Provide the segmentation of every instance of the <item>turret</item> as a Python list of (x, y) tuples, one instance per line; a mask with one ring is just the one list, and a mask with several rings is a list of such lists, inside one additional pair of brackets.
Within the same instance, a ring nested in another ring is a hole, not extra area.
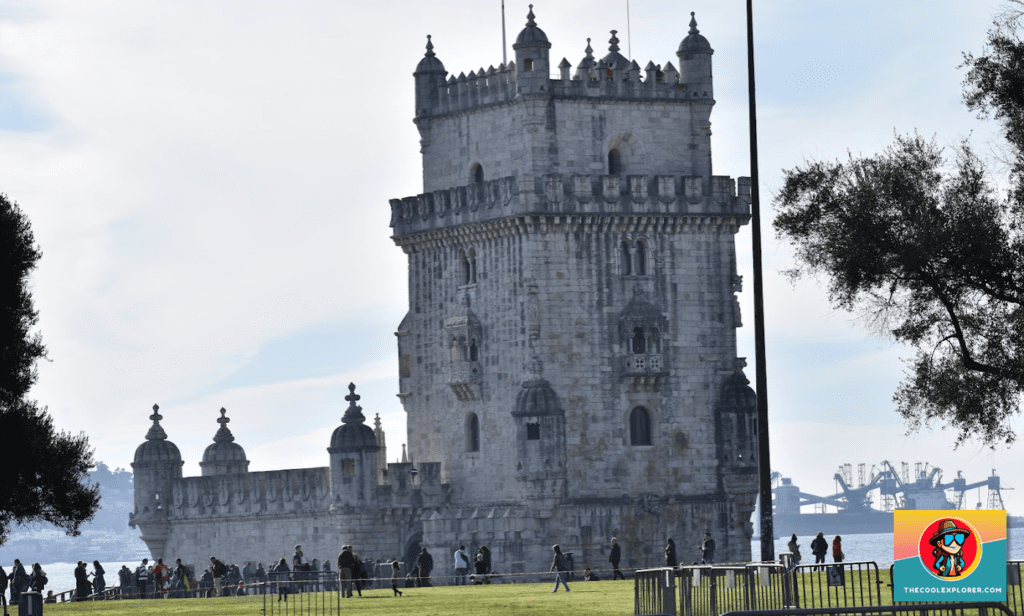
[(518, 94), (547, 93), (547, 86), (549, 78), (549, 50), (551, 46), (546, 35), (536, 24), (531, 3), (526, 27), (521, 31), (513, 45), (516, 57)]
[(171, 498), (173, 481), (182, 477), (182, 459), (178, 447), (168, 440), (165, 432), (159, 422), (162, 418), (158, 405), (154, 404), (151, 419), (153, 423), (146, 435), (146, 441), (137, 448), (132, 465), (134, 476), (134, 512), (129, 515), (129, 525), (134, 528), (137, 524), (142, 532), (141, 538), (148, 546), (154, 558), (162, 557), (169, 529), (167, 519)]
[(355, 403), (361, 398), (355, 392), (355, 385), (351, 383), (348, 387), (350, 392), (345, 398), (350, 404), (342, 418), (343, 425), (334, 430), (328, 450), (330, 457), (330, 473), (332, 506), (355, 506), (371, 504), (375, 489), (378, 484), (378, 458), (379, 444), (373, 429), (366, 425), (362, 408)]
[(247, 473), (249, 464), (244, 449), (238, 444), (234, 442), (235, 438), (227, 427), (230, 419), (226, 417), (226, 411), (223, 407), (220, 411), (221, 417), (216, 420), (221, 425), (214, 437), (213, 443), (206, 448), (200, 463), (202, 476), (208, 476)]
[(711, 56), (714, 52), (706, 38), (699, 33), (694, 13), (691, 12), (691, 17), (689, 33), (681, 42), (676, 54), (679, 59), (680, 82), (684, 87), (690, 99), (713, 99), (712, 64)]
[(438, 104), (439, 98), (439, 89), (445, 85), (445, 77), (447, 73), (443, 64), (434, 53), (430, 35), (427, 35), (426, 53), (419, 63), (413, 75), (415, 79), (415, 116), (429, 115)]

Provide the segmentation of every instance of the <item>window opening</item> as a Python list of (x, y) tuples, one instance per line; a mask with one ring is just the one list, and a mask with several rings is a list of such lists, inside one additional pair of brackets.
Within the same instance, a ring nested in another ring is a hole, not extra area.
[(343, 459), (343, 475), (350, 477), (355, 475), (355, 463), (353, 459)]
[(524, 71), (529, 72), (533, 70), (533, 60), (530, 58), (525, 58), (523, 63), (523, 67)]
[(652, 444), (651, 435), (650, 417), (648, 411), (642, 407), (635, 407), (631, 413), (630, 418), (630, 435), (631, 445), (638, 446), (648, 446)]
[(484, 182), (484, 171), (482, 166), (478, 163), (473, 165), (471, 172), (472, 178), (472, 183), (480, 184)]
[(611, 149), (608, 153), (608, 175), (619, 175), (622, 171), (622, 164), (620, 152), (616, 149)]
[(475, 413), (470, 413), (468, 423), (468, 452), (476, 452), (480, 451), (479, 420)]
[(526, 423), (527, 431), (527, 440), (540, 440), (540, 423)]
[(632, 262), (629, 245), (627, 241), (622, 241), (620, 245), (621, 259), (622, 275), (632, 275), (631, 260)]
[(647, 267), (647, 259), (645, 245), (641, 240), (636, 243), (636, 274), (639, 276), (645, 276)]
[(474, 362), (478, 361), (478, 349), (477, 344), (475, 339), (472, 339), (470, 343), (469, 350), (469, 361)]
[(646, 344), (643, 328), (637, 327), (633, 329), (632, 348), (632, 352), (635, 354), (642, 354), (646, 353)]

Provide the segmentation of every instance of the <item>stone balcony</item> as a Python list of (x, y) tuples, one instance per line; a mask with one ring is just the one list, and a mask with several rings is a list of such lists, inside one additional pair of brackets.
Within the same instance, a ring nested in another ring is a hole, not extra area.
[(621, 373), (622, 377), (629, 380), (631, 391), (657, 391), (664, 379), (668, 374), (665, 363), (665, 357), (661, 354), (629, 354), (623, 358)]
[(480, 399), (480, 384), (482, 380), (482, 369), (479, 361), (458, 361), (450, 364), (448, 378), (445, 380), (460, 401), (475, 400)]

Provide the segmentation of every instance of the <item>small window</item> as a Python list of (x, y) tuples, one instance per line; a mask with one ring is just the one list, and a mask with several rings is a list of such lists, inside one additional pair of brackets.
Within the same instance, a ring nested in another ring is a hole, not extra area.
[(630, 441), (632, 446), (648, 446), (652, 444), (651, 433), (650, 416), (647, 410), (642, 407), (635, 407), (631, 413), (630, 418)]
[(659, 330), (656, 328), (652, 328), (649, 335), (648, 342), (648, 348), (650, 353), (657, 354), (661, 353), (661, 340)]
[(463, 285), (469, 284), (471, 279), (471, 266), (469, 258), (464, 250), (459, 250), (459, 257), (461, 272), (461, 281)]
[(622, 173), (622, 164), (620, 152), (616, 149), (611, 149), (608, 153), (608, 175), (617, 175)]
[(469, 361), (474, 362), (478, 362), (478, 349), (477, 344), (475, 339), (472, 339), (470, 343), (469, 350)]
[(530, 58), (525, 58), (523, 64), (523, 71), (528, 72), (533, 71), (533, 60)]
[(540, 427), (539, 423), (526, 423), (527, 431), (527, 440), (540, 440)]
[(482, 184), (484, 181), (484, 171), (482, 165), (477, 163), (472, 166), (471, 171), (471, 181), (476, 184)]
[(469, 267), (469, 282), (473, 284), (477, 283), (476, 255), (475, 248), (470, 248), (468, 257)]
[(632, 274), (632, 258), (628, 241), (622, 241), (620, 245), (620, 251), (622, 275), (626, 275), (627, 276)]
[(467, 443), (469, 452), (478, 452), (480, 449), (480, 436), (479, 419), (475, 413), (470, 413), (467, 422)]
[(343, 459), (343, 475), (350, 477), (355, 475), (355, 461), (352, 459)]
[(633, 329), (632, 344), (632, 350), (633, 354), (642, 354), (646, 353), (646, 343), (644, 331), (640, 326)]
[(635, 253), (636, 259), (636, 274), (639, 276), (645, 276), (647, 272), (647, 262), (646, 249), (644, 244), (641, 240), (636, 243)]

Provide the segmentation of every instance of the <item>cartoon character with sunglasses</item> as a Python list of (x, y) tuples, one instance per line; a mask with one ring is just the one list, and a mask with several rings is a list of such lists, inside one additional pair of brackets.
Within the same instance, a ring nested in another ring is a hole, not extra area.
[(972, 532), (968, 529), (958, 528), (954, 520), (948, 519), (941, 522), (929, 542), (934, 548), (931, 555), (936, 558), (932, 567), (940, 577), (958, 577), (967, 566), (962, 556), (963, 545)]

